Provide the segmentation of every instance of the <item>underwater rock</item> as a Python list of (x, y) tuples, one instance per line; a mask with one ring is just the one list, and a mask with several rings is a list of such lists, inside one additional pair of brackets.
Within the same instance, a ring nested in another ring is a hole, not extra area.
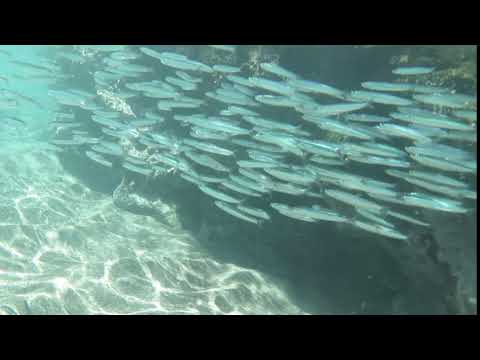
[(476, 271), (477, 267), (476, 258), (476, 218), (475, 214), (467, 217), (447, 218), (444, 214), (440, 214), (429, 211), (425, 214), (430, 223), (431, 221), (434, 236), (437, 247), (436, 255), (439, 263), (447, 265), (448, 272), (451, 277), (450, 283), (455, 309), (455, 313), (466, 314), (476, 314), (477, 308), (476, 301), (477, 297), (476, 280)]
[(121, 209), (135, 213), (145, 215), (149, 215), (151, 216), (161, 214), (161, 210), (155, 203), (148, 200), (134, 192), (133, 191), (134, 182), (127, 183), (125, 176), (122, 181), (118, 187), (114, 190), (113, 195), (113, 201), (116, 206)]

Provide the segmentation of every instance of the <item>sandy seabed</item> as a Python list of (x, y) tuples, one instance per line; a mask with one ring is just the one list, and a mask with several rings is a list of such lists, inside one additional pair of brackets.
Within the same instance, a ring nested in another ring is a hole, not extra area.
[(132, 214), (115, 207), (110, 196), (92, 191), (66, 172), (54, 152), (44, 149), (41, 142), (10, 146), (0, 145), (0, 314), (298, 314), (303, 312), (291, 302), (282, 288), (257, 271), (218, 261), (209, 256), (192, 235), (178, 226), (166, 226), (149, 217)]

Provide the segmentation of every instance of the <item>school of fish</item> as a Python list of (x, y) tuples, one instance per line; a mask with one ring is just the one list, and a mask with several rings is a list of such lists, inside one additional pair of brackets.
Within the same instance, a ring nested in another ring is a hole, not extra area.
[[(56, 130), (49, 147), (58, 152), (78, 151), (100, 167), (123, 167), (124, 172), (146, 177), (173, 176), (196, 187), (222, 211), (243, 221), (257, 225), (270, 221), (273, 213), (304, 222), (342, 222), (361, 230), (404, 241), (409, 240), (408, 226), (428, 227), (417, 208), (465, 215), (476, 206), (476, 156), (472, 150), (476, 140), (476, 94), (461, 94), (450, 89), (425, 85), (417, 81), (418, 77), (436, 71), (435, 67), (411, 66), (392, 68), (392, 75), (402, 81), (389, 82), (365, 81), (355, 90), (343, 90), (331, 85), (307, 79), (275, 63), (260, 63), (261, 75), (250, 73), (242, 67), (229, 64), (207, 64), (176, 52), (156, 50), (155, 46), (83, 45), (57, 51), (57, 59), (35, 64), (11, 60), (18, 66), (29, 71), (29, 76), (56, 80), (48, 93), (63, 110), (55, 112), (50, 124)], [(67, 68), (87, 74), (91, 79), (84, 79), (85, 89), (67, 87), (74, 74), (65, 72)], [(15, 107), (22, 95), (4, 91), (0, 98), (0, 109)], [(238, 47), (231, 45), (209, 45), (211, 51), (234, 54)], [(18, 117), (1, 121), (22, 122)]]

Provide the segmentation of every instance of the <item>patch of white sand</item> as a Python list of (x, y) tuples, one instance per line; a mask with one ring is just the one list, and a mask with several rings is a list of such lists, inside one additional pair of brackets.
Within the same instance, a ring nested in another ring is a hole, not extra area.
[(113, 205), (111, 197), (91, 191), (65, 172), (54, 153), (41, 149), (41, 144), (22, 144), (22, 148), (4, 147), (0, 150), (0, 291), (0, 313), (37, 314), (297, 314), (302, 312), (288, 298), (283, 290), (259, 272), (214, 260), (199, 245), (196, 240), (172, 220), (175, 225), (168, 228), (151, 218), (132, 214), (118, 209)]

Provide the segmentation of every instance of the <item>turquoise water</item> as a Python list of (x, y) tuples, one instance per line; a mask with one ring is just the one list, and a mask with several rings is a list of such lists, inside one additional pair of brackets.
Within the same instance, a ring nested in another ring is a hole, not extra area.
[[(13, 64), (10, 63), (6, 57), (0, 57), (0, 64), (2, 71), (2, 76), (9, 77), (13, 75), (17, 75), (26, 78), (18, 78), (9, 82), (9, 83), (5, 88), (28, 94), (28, 96), (32, 97), (45, 104), (45, 107), (51, 111), (55, 111), (55, 102), (47, 95), (49, 82), (43, 80), (33, 80), (28, 78), (30, 72), (26, 71), (23, 71)], [(37, 63), (42, 57), (38, 55), (43, 50), (41, 46), (2, 46), (1, 48), (13, 54), (16, 60)], [(29, 104), (25, 104), (25, 108), (21, 111), (30, 112), (38, 111), (38, 107), (30, 106)], [(37, 122), (44, 122), (49, 118), (46, 116), (38, 119)]]
[[(43, 79), (33, 79), (29, 76), (31, 72), (23, 70), (10, 62), (11, 58), (0, 55), (0, 67), (3, 79), (9, 79), (8, 81), (0, 80), (0, 83), (3, 89), (11, 90), (17, 93), (23, 94), (43, 104), (43, 108), (24, 100), (20, 106), (12, 109), (2, 109), (2, 115), (10, 115), (14, 116), (19, 115), (28, 122), (27, 127), (29, 131), (24, 131), (25, 135), (38, 134), (45, 129), (45, 125), (51, 118), (52, 114), (57, 108), (56, 103), (47, 94), (50, 82)], [(12, 54), (16, 60), (36, 63), (41, 61), (42, 46), (10, 46), (2, 45), (0, 49), (7, 51)], [(1, 133), (0, 137), (5, 135)]]
[[(461, 47), (245, 46), (112, 46), (1, 46), (0, 51), (0, 314), (465, 314), (476, 312), (476, 118), (475, 47)], [(452, 77), (456, 67), (467, 72)]]

